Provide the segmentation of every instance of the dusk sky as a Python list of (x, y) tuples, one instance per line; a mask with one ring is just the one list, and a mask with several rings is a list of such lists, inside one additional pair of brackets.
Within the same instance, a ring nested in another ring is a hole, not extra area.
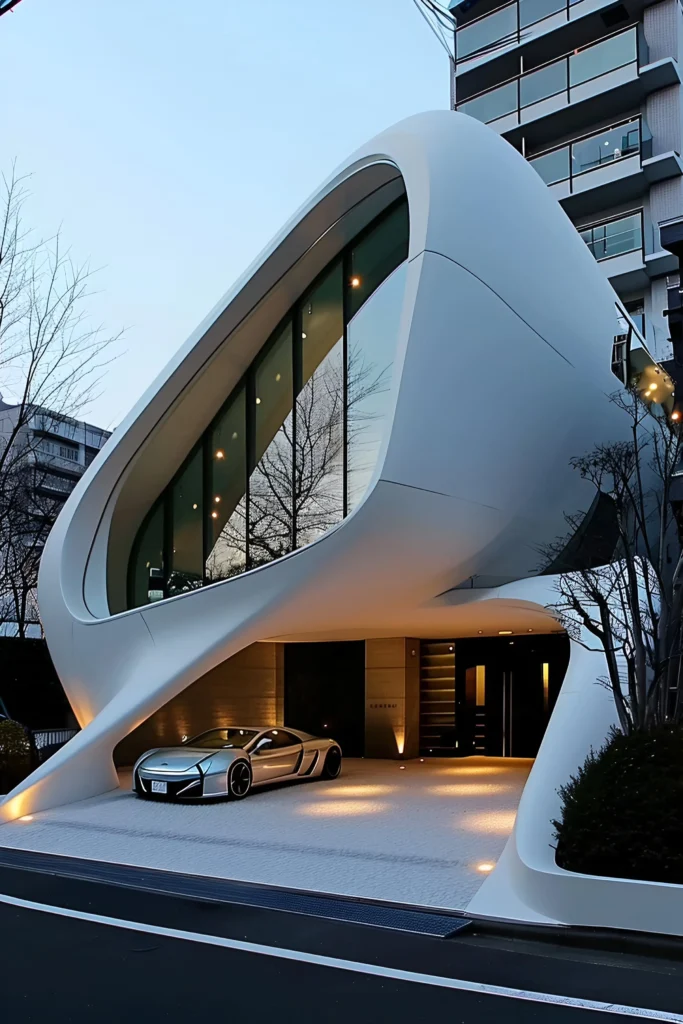
[(351, 151), (377, 132), (411, 113), (449, 106), (448, 59), (410, 0), (348, 0), (338, 4), (315, 0), (192, 0), (116, 0), (24, 0), (0, 21), (0, 63), (4, 88), (0, 130), (2, 171), (16, 158), (20, 172), (32, 174), (26, 222), (44, 237), (60, 226), (75, 259), (99, 268), (88, 309), (110, 333), (126, 328), (120, 356), (107, 372), (101, 395), (83, 415), (100, 426), (114, 427), (196, 325), (308, 195)]

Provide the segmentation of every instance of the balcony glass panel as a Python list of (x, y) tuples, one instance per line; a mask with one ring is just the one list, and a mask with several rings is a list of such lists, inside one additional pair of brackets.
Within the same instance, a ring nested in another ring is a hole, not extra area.
[(557, 12), (566, 10), (566, 4), (565, 0), (519, 0), (519, 7), (520, 27), (523, 28), (542, 20)]
[(484, 122), (488, 123), (517, 110), (517, 93), (518, 81), (514, 80), (496, 89), (490, 91), (458, 105), (458, 110)]
[(577, 175), (634, 154), (640, 152), (640, 125), (638, 121), (634, 121), (628, 124), (617, 127), (587, 139), (580, 140), (572, 145), (572, 174)]
[(546, 184), (550, 185), (557, 182), (565, 180), (570, 176), (569, 163), (569, 146), (542, 155), (529, 161), (534, 168)]
[(520, 80), (520, 106), (523, 108), (544, 99), (557, 94), (567, 89), (567, 65), (564, 59), (523, 76)]
[(582, 230), (580, 234), (597, 260), (606, 259), (642, 248), (642, 221), (640, 212), (623, 218)]
[(457, 59), (460, 60), (501, 40), (508, 36), (513, 35), (516, 39), (517, 27), (517, 5), (513, 3), (477, 21), (458, 30), (456, 35), (457, 53)]
[(570, 70), (570, 85), (575, 86), (637, 60), (637, 42), (636, 29), (634, 28), (612, 37), (570, 56), (569, 60)]

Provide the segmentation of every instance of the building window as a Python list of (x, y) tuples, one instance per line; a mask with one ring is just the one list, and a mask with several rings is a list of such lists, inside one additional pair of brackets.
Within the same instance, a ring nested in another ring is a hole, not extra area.
[(625, 303), (625, 310), (644, 339), (646, 332), (645, 320), (644, 298), (639, 298)]
[(634, 214), (580, 230), (580, 234), (597, 261), (609, 258), (642, 248), (642, 211)]
[(390, 406), (391, 373), (407, 268), (408, 240), (408, 207), (404, 198), (390, 208), (329, 265), (274, 332), (173, 481), (160, 496), (139, 531), (129, 564), (128, 603), (132, 607), (218, 581), (270, 562), (319, 538), (356, 507), (372, 479)]

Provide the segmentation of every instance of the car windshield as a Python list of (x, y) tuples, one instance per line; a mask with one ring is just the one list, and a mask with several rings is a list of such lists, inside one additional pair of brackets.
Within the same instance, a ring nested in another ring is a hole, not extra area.
[(242, 748), (258, 735), (258, 731), (235, 728), (224, 728), (207, 731), (184, 742), (187, 746), (211, 749), (222, 748)]

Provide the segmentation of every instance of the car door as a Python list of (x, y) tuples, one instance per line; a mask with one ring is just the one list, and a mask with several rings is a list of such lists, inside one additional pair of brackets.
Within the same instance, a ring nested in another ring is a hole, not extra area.
[(264, 734), (258, 741), (255, 747), (251, 752), (253, 779), (254, 783), (265, 783), (293, 774), (296, 770), (300, 761), (302, 749), (302, 745), (298, 738), (282, 729), (273, 729)]

